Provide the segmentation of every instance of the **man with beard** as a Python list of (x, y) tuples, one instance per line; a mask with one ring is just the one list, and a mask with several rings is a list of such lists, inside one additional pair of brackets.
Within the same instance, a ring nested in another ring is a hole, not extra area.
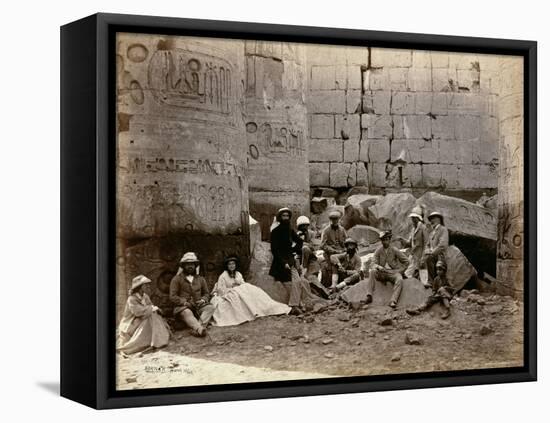
[(357, 242), (351, 238), (345, 240), (346, 253), (336, 254), (331, 257), (332, 262), (337, 271), (336, 275), (339, 282), (336, 287), (339, 291), (347, 286), (355, 284), (361, 280), (361, 269), (362, 263), (360, 257), (356, 254), (357, 246)]
[(273, 258), (269, 273), (274, 279), (281, 282), (289, 294), (289, 300), (288, 305), (292, 308), (289, 314), (296, 315), (301, 314), (300, 305), (302, 297), (303, 281), (299, 275), (299, 273), (294, 255), (295, 244), (302, 243), (296, 232), (291, 227), (290, 223), (292, 214), (291, 210), (285, 207), (278, 210), (276, 217), (276, 222), (271, 229), (271, 250)]
[(170, 285), (170, 300), (174, 305), (174, 316), (184, 321), (192, 330), (192, 335), (202, 337), (206, 335), (206, 328), (214, 312), (214, 306), (209, 304), (210, 296), (208, 286), (204, 277), (198, 275), (197, 269), (199, 262), (195, 253), (191, 252), (186, 252), (179, 263), (180, 270), (177, 275), (172, 278)]

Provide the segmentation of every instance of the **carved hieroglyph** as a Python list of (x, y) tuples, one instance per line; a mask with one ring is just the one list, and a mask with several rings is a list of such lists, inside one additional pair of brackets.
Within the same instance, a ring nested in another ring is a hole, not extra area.
[(499, 115), (499, 127), (500, 131), (499, 148), (498, 225), (497, 256), (497, 278), (500, 284), (497, 290), (503, 294), (512, 295), (519, 299), (523, 298), (524, 277), (523, 273), (524, 247), (524, 163), (523, 159), (524, 153), (523, 145), (524, 141), (523, 78), (523, 59), (519, 57), (509, 57), (501, 59), (500, 76)]
[(224, 254), (240, 254), (246, 267), (248, 259), (248, 184), (246, 172), (247, 149), (244, 123), (242, 117), (244, 57), (244, 42), (230, 40), (133, 34), (117, 34), (117, 216), (119, 299), (124, 298), (129, 280), (138, 273), (144, 273), (153, 279), (156, 290), (167, 293), (166, 284), (177, 269), (177, 260), (185, 251), (192, 250), (199, 254), (203, 270), (212, 282), (220, 270)]
[(304, 102), (305, 66), (304, 46), (295, 44), (254, 41), (246, 41), (246, 103), (245, 107), (246, 121), (246, 135), (248, 146), (248, 162), (250, 194), (250, 211), (252, 216), (260, 222), (263, 240), (269, 240), (269, 228), (277, 210), (282, 207), (289, 207), (294, 211), (294, 218), (309, 211), (309, 173), (307, 147), (307, 114)]

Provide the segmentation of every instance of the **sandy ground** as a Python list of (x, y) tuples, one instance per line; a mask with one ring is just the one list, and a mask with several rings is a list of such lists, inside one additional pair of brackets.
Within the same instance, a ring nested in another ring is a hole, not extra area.
[(464, 292), (452, 301), (452, 316), (446, 320), (439, 319), (440, 307), (436, 306), (430, 311), (414, 317), (407, 315), (403, 309), (392, 310), (384, 306), (363, 306), (355, 311), (342, 304), (319, 313), (308, 313), (299, 317), (289, 316), (268, 317), (234, 327), (211, 327), (207, 338), (193, 338), (187, 330), (176, 332), (174, 338), (165, 349), (127, 357), (117, 356), (117, 389), (130, 389), (316, 378), (339, 376), (374, 375), (449, 370), (477, 369), (521, 366), (523, 362), (523, 304), (508, 297)]

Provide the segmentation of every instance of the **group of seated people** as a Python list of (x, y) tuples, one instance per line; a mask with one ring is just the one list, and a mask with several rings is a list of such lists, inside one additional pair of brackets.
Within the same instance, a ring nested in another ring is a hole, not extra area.
[[(275, 301), (262, 289), (246, 282), (238, 269), (238, 258), (234, 256), (225, 258), (224, 270), (211, 292), (205, 278), (199, 274), (199, 261), (196, 253), (188, 252), (180, 259), (178, 272), (171, 281), (169, 297), (172, 304), (174, 317), (184, 322), (195, 336), (204, 337), (209, 324), (220, 326), (233, 326), (264, 316), (289, 314), (296, 315), (303, 313), (305, 305), (329, 300), (338, 301), (339, 294), (348, 287), (360, 283), (365, 285), (363, 303), (372, 303), (376, 281), (393, 283), (393, 292), (388, 306), (394, 308), (398, 305), (404, 278), (418, 278), (422, 269), (427, 269), (428, 279), (425, 286), (432, 289), (432, 293), (421, 307), (406, 310), (410, 315), (415, 315), (440, 302), (445, 310), (442, 319), (450, 315), (450, 302), (453, 292), (446, 275), (445, 253), (449, 240), (448, 231), (445, 227), (441, 213), (435, 211), (429, 215), (431, 230), (424, 224), (421, 208), (415, 207), (410, 214), (412, 229), (408, 239), (399, 238), (407, 248), (407, 254), (393, 245), (391, 231), (380, 232), (381, 245), (376, 250), (369, 268), (363, 268), (356, 241), (348, 236), (340, 221), (340, 212), (334, 211), (329, 214), (330, 224), (322, 230), (320, 243), (316, 243), (315, 232), (310, 229), (310, 220), (305, 216), (298, 217), (296, 231), (291, 226), (292, 211), (287, 208), (280, 209), (271, 228), (271, 251), (273, 257), (269, 273), (275, 280), (281, 282), (288, 294), (288, 305)], [(150, 299), (151, 280), (142, 274), (133, 279), (119, 328), (117, 349), (124, 355), (166, 346), (172, 334), (159, 309)]]

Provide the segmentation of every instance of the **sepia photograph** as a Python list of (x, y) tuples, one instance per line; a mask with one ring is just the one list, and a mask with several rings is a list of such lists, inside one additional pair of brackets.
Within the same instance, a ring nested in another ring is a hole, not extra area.
[(116, 33), (116, 258), (116, 321), (111, 331), (116, 340), (116, 391), (164, 388), (524, 367), (524, 58), (520, 56), (324, 44), (120, 32)]

